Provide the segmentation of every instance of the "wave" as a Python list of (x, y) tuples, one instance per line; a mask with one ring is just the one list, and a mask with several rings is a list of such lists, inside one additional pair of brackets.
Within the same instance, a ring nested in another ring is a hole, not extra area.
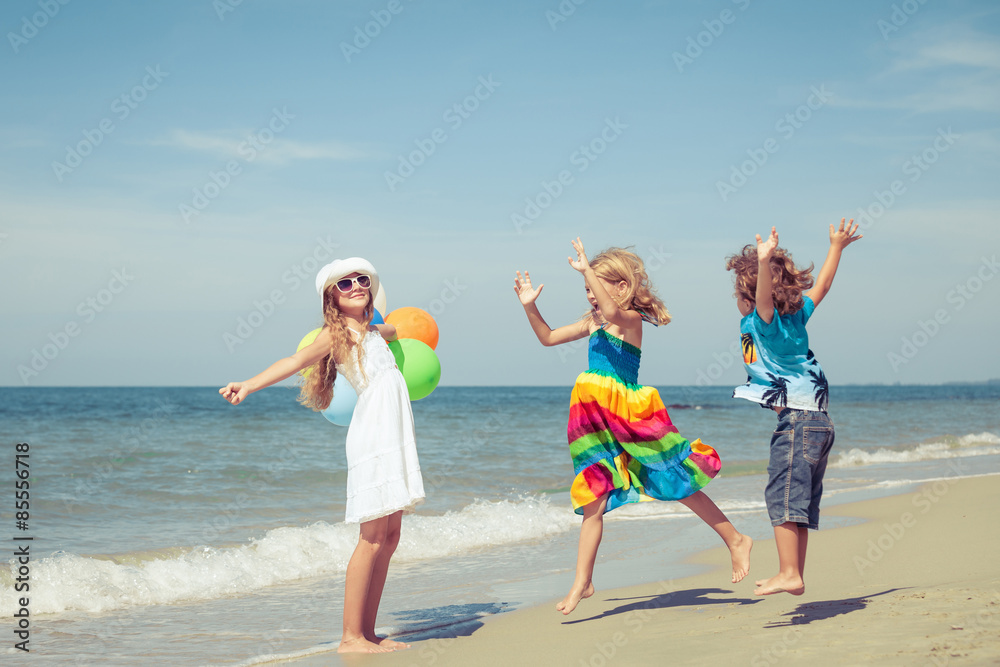
[(985, 432), (978, 434), (969, 434), (952, 440), (927, 443), (908, 448), (882, 448), (874, 451), (870, 451), (854, 448), (840, 454), (830, 462), (830, 467), (844, 468), (889, 463), (906, 463), (922, 461), (1000, 454), (1000, 437), (992, 433)]
[[(1000, 437), (990, 432), (977, 433), (958, 437), (951, 437), (930, 443), (881, 448), (873, 451), (859, 448), (854, 448), (838, 453), (836, 447), (829, 463), (829, 468), (847, 468), (890, 463), (907, 463), (932, 460), (1000, 454)], [(768, 459), (756, 460), (729, 462), (723, 461), (722, 475), (726, 477), (741, 477), (767, 473)]]
[[(695, 514), (685, 506), (678, 502), (663, 502), (649, 501), (623, 506), (606, 515), (605, 521), (630, 521), (656, 519), (696, 518)], [(728, 514), (736, 514), (762, 510), (766, 508), (764, 501), (735, 500), (719, 500), (716, 505), (724, 512)]]
[[(172, 548), (157, 552), (133, 553), (116, 556), (84, 556), (61, 552), (31, 562), (30, 594), (33, 614), (73, 611), (102, 612), (128, 607), (205, 600), (244, 595), (268, 586), (310, 577), (343, 573), (357, 542), (358, 525), (317, 523), (308, 526), (277, 528), (243, 546), (224, 548)], [(482, 549), (549, 537), (578, 527), (579, 520), (568, 507), (552, 507), (546, 497), (531, 497), (493, 502), (477, 501), (460, 510), (439, 516), (411, 516), (404, 521), (401, 542), (393, 558), (396, 563), (459, 555)], [(9, 616), (15, 611), (14, 581), (9, 571), (0, 572), (0, 615)]]

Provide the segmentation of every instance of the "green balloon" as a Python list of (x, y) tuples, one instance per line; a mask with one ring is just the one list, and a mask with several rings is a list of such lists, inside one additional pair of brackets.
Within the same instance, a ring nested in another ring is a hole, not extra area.
[(424, 342), (414, 339), (401, 339), (387, 343), (393, 355), (406, 383), (409, 395), (411, 401), (420, 400), (433, 392), (440, 380), (441, 368), (439, 360), (433, 349)]

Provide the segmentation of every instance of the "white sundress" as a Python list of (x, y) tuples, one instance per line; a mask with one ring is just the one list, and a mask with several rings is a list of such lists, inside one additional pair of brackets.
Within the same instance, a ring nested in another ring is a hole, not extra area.
[(401, 511), (409, 513), (425, 496), (416, 448), (413, 417), (408, 391), (403, 377), (387, 344), (376, 329), (371, 329), (359, 338), (364, 351), (364, 375), (358, 371), (356, 349), (352, 348), (347, 364), (336, 364), (337, 371), (345, 377), (359, 395), (346, 438), (346, 452), (348, 465), (346, 523), (365, 522)]

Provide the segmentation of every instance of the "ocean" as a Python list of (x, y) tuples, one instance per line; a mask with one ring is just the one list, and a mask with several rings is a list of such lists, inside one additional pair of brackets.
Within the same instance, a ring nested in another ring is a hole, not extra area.
[[(240, 407), (229, 406), (213, 388), (126, 388), (0, 388), (0, 442), (4, 443), (0, 476), (0, 534), (8, 567), (0, 570), (0, 655), (17, 658), (19, 598), (27, 596), (30, 664), (133, 665), (255, 665), (277, 656), (291, 657), (333, 651), (340, 633), (344, 571), (357, 539), (357, 526), (343, 525), (346, 466), (343, 429), (297, 404), (295, 389), (278, 386), (253, 395)], [(580, 518), (571, 512), (568, 489), (573, 474), (565, 436), (570, 387), (442, 387), (413, 406), (427, 501), (403, 520), (403, 537), (391, 567), (379, 618), (380, 630), (412, 639), (468, 635), (490, 615), (562, 597), (572, 582)], [(1000, 472), (1000, 384), (930, 386), (833, 386), (829, 406), (837, 432), (826, 480), (824, 506), (899, 492), (922, 481)], [(731, 398), (731, 387), (660, 387), (659, 392), (682, 436), (701, 439), (720, 451), (724, 470), (705, 490), (740, 530), (759, 539), (772, 536), (763, 501), (768, 442), (775, 413)], [(594, 579), (598, 589), (675, 578), (696, 572), (683, 558), (722, 542), (681, 504), (651, 502), (610, 512)], [(25, 469), (30, 493), (27, 520), (19, 530), (14, 484)], [(431, 665), (435, 655), (414, 651), (414, 665)], [(31, 551), (26, 581), (17, 554)], [(852, 521), (843, 518), (821, 522), (824, 529)]]

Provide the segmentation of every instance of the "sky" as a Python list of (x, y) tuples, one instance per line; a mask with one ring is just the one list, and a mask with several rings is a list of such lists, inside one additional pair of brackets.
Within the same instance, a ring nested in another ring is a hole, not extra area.
[(617, 2), (594, 0), (475, 2), (400, 0), (180, 0), (168, 3), (14, 0), (2, 4), (0, 151), (0, 386), (216, 386), (250, 377), (294, 350), (299, 340), (322, 321), (313, 281), (319, 267), (337, 257), (364, 256), (378, 268), (389, 309), (423, 307), (438, 321), (442, 385), (568, 385), (587, 367), (585, 346), (541, 347), (512, 289), (515, 269), (546, 285), (537, 305), (552, 328), (577, 320), (587, 308), (582, 277), (566, 262), (578, 235), (591, 256), (609, 246), (630, 247), (645, 259), (650, 279), (675, 319), (668, 326), (644, 329), (641, 383), (658, 385), (738, 385), (746, 379), (738, 356), (739, 316), (724, 259), (774, 226), (799, 265), (821, 265), (829, 245), (828, 226), (844, 217), (862, 220), (864, 238), (846, 249), (833, 288), (809, 323), (810, 343), (832, 384), (978, 382), (1000, 377), (995, 343), (1000, 316), (1000, 6), (991, 0), (849, 0), (837, 3), (745, 0)]

